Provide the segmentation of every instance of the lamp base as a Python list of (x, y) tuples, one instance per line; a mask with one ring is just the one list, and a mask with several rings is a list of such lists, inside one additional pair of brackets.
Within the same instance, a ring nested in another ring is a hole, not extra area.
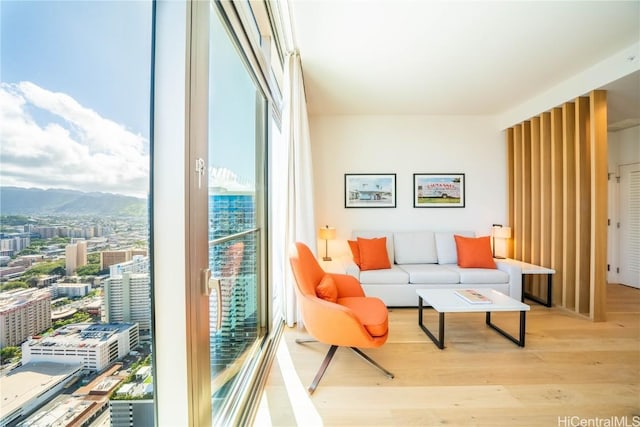
[(506, 257), (500, 256), (494, 256), (495, 259), (506, 259)]
[(332, 258), (327, 256), (325, 256), (324, 258), (323, 256), (323, 261), (332, 261)]

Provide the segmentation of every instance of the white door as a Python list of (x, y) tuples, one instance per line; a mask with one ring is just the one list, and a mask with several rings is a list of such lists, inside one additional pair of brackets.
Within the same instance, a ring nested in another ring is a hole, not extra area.
[(619, 277), (620, 283), (638, 288), (640, 288), (640, 163), (620, 166), (620, 215), (619, 252), (620, 272)]
[(618, 253), (619, 247), (619, 230), (617, 226), (620, 206), (618, 201), (619, 197), (618, 193), (619, 189), (619, 184), (614, 173), (609, 173), (608, 186), (608, 213), (607, 242), (607, 283), (619, 284), (619, 257)]

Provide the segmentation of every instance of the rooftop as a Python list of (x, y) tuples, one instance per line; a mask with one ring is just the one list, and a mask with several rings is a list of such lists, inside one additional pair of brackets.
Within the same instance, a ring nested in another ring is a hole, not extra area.
[(51, 292), (47, 289), (40, 289), (31, 288), (27, 289), (16, 289), (0, 293), (0, 312), (8, 311), (37, 300), (51, 298)]
[(133, 324), (128, 323), (91, 324), (85, 323), (79, 323), (66, 326), (55, 331), (53, 335), (37, 340), (31, 340), (28, 344), (32, 347), (38, 346), (45, 347), (83, 347), (92, 348), (102, 343), (113, 335), (130, 329)]
[(33, 362), (22, 366), (13, 370), (6, 375), (0, 376), (0, 413), (2, 417), (25, 405), (29, 401), (35, 398), (71, 376), (75, 372), (81, 369), (82, 365), (80, 363), (72, 364), (66, 364), (47, 362)]

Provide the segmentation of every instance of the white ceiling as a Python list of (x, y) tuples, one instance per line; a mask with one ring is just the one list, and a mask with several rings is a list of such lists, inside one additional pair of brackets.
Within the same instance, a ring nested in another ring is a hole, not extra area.
[[(289, 0), (295, 41), (301, 56), (309, 114), (499, 114), (524, 102), (640, 40), (640, 1), (471, 1), (399, 0)], [(610, 122), (640, 118), (640, 73), (636, 72), (614, 85), (608, 97)]]

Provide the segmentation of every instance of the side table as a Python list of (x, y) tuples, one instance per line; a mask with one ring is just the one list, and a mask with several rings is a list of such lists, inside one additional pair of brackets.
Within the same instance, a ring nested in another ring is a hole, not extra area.
[[(524, 298), (534, 301), (547, 307), (552, 307), (552, 278), (556, 271), (553, 269), (532, 264), (517, 260), (510, 259), (499, 259), (502, 261), (519, 266), (521, 268), (522, 280), (522, 302), (524, 302)], [(547, 275), (547, 296), (546, 300), (542, 299), (537, 296), (525, 292), (524, 288), (526, 275)]]
[(323, 270), (328, 273), (345, 274), (346, 270), (343, 262), (335, 258), (330, 261), (324, 261), (321, 257), (318, 261)]

